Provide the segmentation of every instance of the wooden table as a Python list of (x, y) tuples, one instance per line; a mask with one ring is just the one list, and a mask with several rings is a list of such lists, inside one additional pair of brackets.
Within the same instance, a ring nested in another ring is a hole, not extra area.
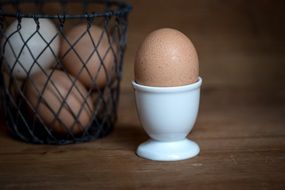
[[(285, 35), (283, 3), (268, 1), (234, 1), (230, 2), (220, 1), (199, 1), (194, 2), (186, 1), (139, 1), (131, 0), (134, 10), (130, 17), (129, 43), (125, 61), (124, 79), (122, 83), (122, 91), (119, 110), (119, 120), (113, 132), (108, 136), (102, 139), (87, 143), (72, 145), (57, 146), (28, 144), (12, 139), (3, 127), (3, 118), (0, 134), (0, 189), (138, 189), (285, 189), (285, 59)], [(174, 162), (156, 162), (145, 160), (136, 156), (135, 151), (137, 146), (148, 138), (140, 125), (136, 114), (133, 93), (129, 82), (133, 79), (132, 65), (136, 48), (148, 32), (164, 26), (171, 26), (179, 29), (191, 37), (197, 48), (200, 56), (201, 70), (201, 75), (204, 79), (199, 116), (196, 124), (189, 137), (197, 142), (201, 148), (201, 152), (199, 156), (189, 160)]]
[(198, 142), (201, 148), (201, 152), (199, 156), (193, 159), (176, 162), (156, 162), (145, 160), (136, 156), (135, 151), (137, 145), (147, 139), (147, 136), (139, 125), (136, 115), (133, 96), (131, 92), (122, 94), (119, 115), (120, 119), (113, 133), (107, 137), (93, 142), (81, 144), (61, 146), (37, 145), (26, 144), (12, 139), (5, 133), (0, 132), (0, 183), (1, 189), (109, 189), (158, 189), (162, 188), (169, 189), (191, 189), (225, 188), (244, 189), (281, 189), (285, 187), (285, 129), (284, 125), (285, 91), (272, 94), (261, 90), (241, 89), (223, 89), (211, 88), (202, 90), (202, 97), (200, 113), (195, 127), (189, 137)]

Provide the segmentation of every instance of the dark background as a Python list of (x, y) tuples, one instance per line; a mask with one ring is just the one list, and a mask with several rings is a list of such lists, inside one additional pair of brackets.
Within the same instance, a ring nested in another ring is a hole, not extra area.
[(175, 28), (183, 32), (192, 40), (198, 51), (200, 60), (200, 74), (204, 80), (204, 87), (216, 87), (225, 88), (229, 87), (246, 88), (259, 88), (274, 89), (274, 93), (285, 89), (285, 84), (285, 5), (284, 1), (256, 0), (233, 0), (229, 1), (219, 0), (213, 0), (209, 1), (205, 0), (198, 1), (180, 0), (173, 1), (171, 0), (145, 0), (141, 1), (129, 0), (134, 8), (130, 16), (128, 49), (126, 55), (123, 88), (130, 89), (130, 82), (133, 78), (133, 67), (134, 55), (138, 46), (147, 34), (156, 29), (164, 27), (170, 27)]

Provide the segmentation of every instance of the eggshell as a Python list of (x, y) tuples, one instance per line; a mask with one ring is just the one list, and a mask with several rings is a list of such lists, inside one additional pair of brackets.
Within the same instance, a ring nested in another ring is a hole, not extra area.
[(39, 19), (39, 29), (37, 32), (37, 25), (33, 18), (23, 18), (19, 26), (21, 26), (19, 30), (17, 30), (18, 24), (18, 20), (15, 20), (7, 29), (4, 37), (2, 42), (2, 46), (4, 50), (4, 60), (9, 66), (12, 71), (12, 75), (18, 78), (22, 79), (26, 77), (28, 73), (32, 74), (37, 72), (41, 70), (40, 66), (44, 69), (50, 68), (55, 61), (59, 51), (60, 45), (60, 41), (59, 37), (55, 37), (57, 33), (57, 30), (54, 24), (48, 19)]
[(111, 97), (112, 95), (109, 89), (106, 89), (100, 93), (97, 91), (93, 92), (91, 95), (94, 107), (94, 113), (95, 113), (97, 117), (104, 117), (104, 114), (111, 113), (113, 108), (112, 106)]
[(16, 103), (18, 100), (19, 93), (22, 83), (22, 81), (20, 80), (11, 80), (11, 78), (9, 74), (7, 72), (3, 71), (2, 73), (5, 86), (4, 87), (8, 90), (7, 92), (9, 95), (9, 100), (13, 102), (12, 104), (16, 104)]
[(199, 71), (198, 58), (197, 53), (190, 39), (178, 30), (168, 28), (164, 28), (155, 31), (149, 34), (145, 39), (139, 48), (136, 55), (135, 64), (135, 81), (140, 84), (148, 86), (167, 87), (187, 85), (196, 82), (198, 78)]
[[(60, 52), (61, 58), (65, 67), (69, 72), (80, 80), (86, 87), (91, 88), (97, 85), (97, 86), (102, 87), (106, 84), (107, 80), (111, 81), (112, 77), (114, 76), (115, 66), (115, 60), (117, 49), (115, 45), (112, 41), (111, 36), (108, 40), (108, 34), (101, 28), (97, 26), (93, 25), (90, 28), (87, 33), (87, 28), (88, 28), (86, 24), (82, 24), (75, 27), (70, 31), (66, 35), (66, 39), (63, 39), (61, 50)], [(109, 48), (112, 47), (113, 51)]]
[[(42, 72), (33, 75), (29, 81), (27, 81), (25, 88), (25, 93), (28, 100), (28, 104), (33, 108), (40, 119), (57, 134), (66, 134), (70, 132), (72, 134), (77, 134), (82, 132), (87, 128), (91, 121), (92, 117), (93, 109), (92, 100), (85, 88), (78, 80), (73, 84), (75, 80), (72, 76), (69, 76), (63, 72), (58, 70), (54, 71), (48, 71), (46, 75)], [(49, 79), (48, 78), (49, 75), (51, 75)]]

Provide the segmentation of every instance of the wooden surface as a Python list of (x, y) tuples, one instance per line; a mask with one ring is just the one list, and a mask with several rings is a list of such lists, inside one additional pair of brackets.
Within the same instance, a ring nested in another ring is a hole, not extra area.
[(285, 92), (276, 94), (267, 94), (262, 91), (258, 91), (247, 89), (234, 89), (230, 91), (216, 88), (203, 90), (200, 113), (195, 127), (189, 137), (199, 143), (201, 150), (200, 155), (193, 159), (176, 162), (155, 162), (142, 159), (135, 155), (135, 150), (139, 143), (143, 142), (147, 137), (143, 130), (138, 125), (132, 93), (123, 93), (121, 99), (120, 120), (112, 134), (103, 139), (88, 143), (74, 145), (58, 146), (36, 145), (27, 144), (13, 140), (4, 133), (0, 133), (0, 183), (1, 189), (111, 189), (224, 189), (284, 189), (285, 185), (285, 135), (284, 122)]
[[(125, 59), (124, 76), (119, 111), (119, 119), (114, 131), (107, 137), (96, 141), (82, 144), (60, 146), (38, 145), (28, 144), (14, 140), (7, 133), (2, 123), (0, 134), (0, 189), (136, 189), (285, 189), (285, 52), (285, 13), (283, 9), (285, 4), (281, 1), (205, 1), (175, 1), (149, 0), (139, 1), (131, 0), (135, 8), (130, 16), (129, 41)], [(135, 109), (134, 99), (130, 83), (133, 78), (133, 61), (136, 48), (150, 31), (164, 26), (178, 28), (190, 37), (196, 46), (200, 56), (201, 75), (204, 79), (199, 116), (196, 124), (189, 137), (197, 142), (201, 148), (201, 152), (198, 157), (188, 160), (176, 162), (154, 162), (142, 159), (135, 155), (135, 148), (148, 137), (140, 126)]]

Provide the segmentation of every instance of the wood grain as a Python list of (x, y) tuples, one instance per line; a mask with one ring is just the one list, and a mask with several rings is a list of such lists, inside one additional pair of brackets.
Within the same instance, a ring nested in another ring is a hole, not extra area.
[(239, 89), (238, 92), (220, 89), (203, 89), (200, 113), (195, 127), (189, 137), (198, 142), (201, 148), (201, 152), (199, 156), (193, 159), (176, 162), (154, 162), (145, 160), (136, 156), (135, 151), (137, 145), (147, 139), (147, 136), (139, 125), (135, 111), (134, 98), (132, 93), (122, 93), (119, 115), (120, 119), (113, 133), (107, 137), (93, 142), (81, 144), (60, 146), (26, 144), (12, 139), (5, 133), (0, 133), (0, 185), (5, 189), (77, 189), (81, 188), (94, 189), (156, 189), (160, 188), (169, 189), (195, 188), (204, 189), (212, 188), (217, 189), (221, 188), (248, 189), (281, 189), (285, 187), (285, 146), (284, 111), (285, 103), (284, 99), (285, 91), (272, 95), (259, 91)]
[[(225, 1), (218, 0), (214, 1), (159, 0), (153, 1), (147, 0), (141, 1), (129, 0), (135, 7), (130, 17), (129, 40), (126, 56), (119, 111), (119, 119), (113, 132), (108, 136), (102, 139), (87, 143), (61, 146), (39, 145), (28, 144), (15, 140), (9, 136), (4, 126), (4, 119), (1, 119), (0, 144), (0, 189), (136, 189), (285, 189), (285, 68), (284, 63), (285, 57), (285, 27), (283, 23), (285, 16), (283, 1), (247, 1), (243, 0)], [(136, 114), (134, 98), (130, 83), (133, 78), (133, 60), (136, 49), (146, 34), (155, 29), (166, 26), (177, 28), (189, 35), (197, 47), (200, 56), (201, 74), (204, 80), (199, 116), (192, 132), (189, 137), (197, 142), (201, 148), (201, 152), (198, 157), (188, 160), (176, 162), (155, 162), (142, 159), (135, 155), (135, 149), (142, 142), (148, 138), (140, 125)]]

